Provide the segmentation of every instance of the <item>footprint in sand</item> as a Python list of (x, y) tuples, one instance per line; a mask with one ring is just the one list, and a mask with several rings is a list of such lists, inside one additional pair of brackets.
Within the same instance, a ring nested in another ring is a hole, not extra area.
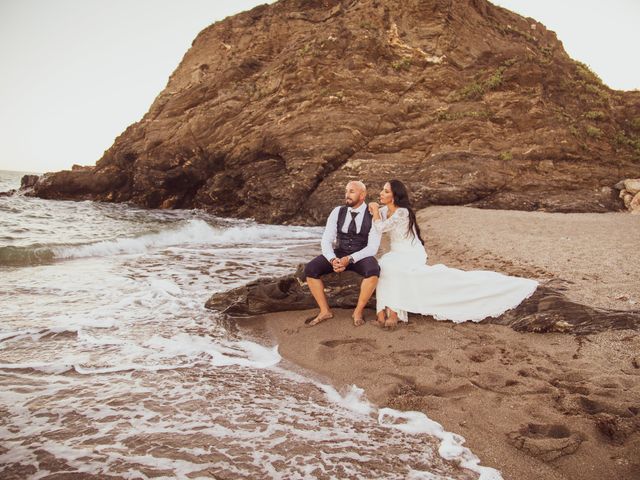
[(610, 442), (616, 445), (620, 445), (624, 444), (628, 437), (640, 429), (640, 421), (634, 418), (625, 418), (608, 414), (600, 414), (596, 416), (596, 426), (599, 432)]
[[(350, 339), (338, 339), (321, 341), (318, 348), (326, 350), (326, 353), (332, 358), (335, 354), (334, 349), (348, 349), (352, 354), (361, 355), (371, 353), (379, 348), (374, 340), (363, 338), (354, 338)], [(334, 352), (330, 354), (327, 352)]]
[(369, 339), (361, 338), (354, 338), (352, 339), (344, 339), (328, 340), (320, 342), (323, 345), (328, 347), (333, 348), (344, 345), (353, 344), (365, 344), (371, 347), (376, 348), (375, 342)]
[(417, 359), (422, 360), (426, 359), (429, 360), (433, 360), (434, 356), (438, 351), (431, 349), (427, 349), (425, 350), (403, 350), (395, 352), (398, 355), (404, 356), (411, 359)]
[(589, 395), (591, 392), (589, 388), (583, 384), (576, 383), (563, 381), (559, 379), (552, 379), (549, 383), (553, 386), (561, 390), (565, 391), (569, 393), (573, 393), (583, 395)]
[(425, 364), (430, 361), (432, 361), (436, 352), (435, 350), (400, 350), (402, 351), (392, 352), (390, 356), (395, 365), (408, 367), (411, 366), (416, 366)]
[(571, 432), (567, 426), (560, 424), (537, 424), (529, 423), (524, 425), (518, 430), (507, 434), (507, 438), (510, 444), (514, 447), (546, 462), (552, 461), (560, 457), (574, 453), (585, 439), (580, 432)]
[(479, 347), (481, 348), (474, 349), (467, 355), (469, 359), (473, 362), (477, 363), (481, 363), (493, 358), (496, 354), (496, 349), (492, 347)]

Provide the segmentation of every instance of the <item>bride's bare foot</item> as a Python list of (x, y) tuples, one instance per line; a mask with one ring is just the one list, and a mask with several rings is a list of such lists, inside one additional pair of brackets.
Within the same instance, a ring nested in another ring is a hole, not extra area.
[(364, 324), (365, 322), (364, 318), (362, 313), (358, 313), (354, 312), (352, 315), (353, 323), (355, 327), (360, 326)]
[(388, 309), (389, 315), (389, 317), (385, 320), (384, 325), (385, 328), (394, 329), (398, 324), (398, 318), (397, 313), (390, 309)]
[(381, 327), (384, 327), (386, 318), (385, 317), (385, 312), (386, 311), (382, 310), (381, 311), (377, 313), (376, 324)]

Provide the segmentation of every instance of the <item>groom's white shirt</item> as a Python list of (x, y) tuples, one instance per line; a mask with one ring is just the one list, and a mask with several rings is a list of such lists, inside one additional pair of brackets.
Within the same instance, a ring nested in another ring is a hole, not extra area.
[[(340, 207), (336, 207), (331, 213), (328, 218), (321, 242), (322, 254), (329, 261), (336, 257), (334, 250), (335, 242), (337, 238), (337, 225)], [(381, 236), (372, 225), (368, 237), (367, 245), (362, 249), (350, 255), (355, 262), (370, 256), (375, 256), (379, 248)], [(364, 212), (368, 209), (367, 205), (363, 202), (357, 209), (348, 208), (348, 211), (341, 229), (342, 233), (347, 233), (350, 222), (352, 217), (350, 212), (354, 211), (359, 213), (355, 218), (357, 232), (360, 232), (364, 216)]]

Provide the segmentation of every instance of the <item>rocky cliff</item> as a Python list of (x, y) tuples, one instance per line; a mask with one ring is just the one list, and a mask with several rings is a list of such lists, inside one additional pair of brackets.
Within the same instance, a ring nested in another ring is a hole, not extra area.
[(320, 223), (339, 200), (347, 179), (363, 179), (375, 192), (388, 178), (400, 178), (410, 186), (417, 208), (432, 204), (468, 204), (498, 208), (561, 211), (605, 211), (623, 207), (612, 187), (622, 178), (637, 176), (640, 165), (640, 92), (612, 91), (584, 65), (569, 58), (555, 34), (535, 20), (522, 17), (483, 0), (281, 0), (219, 21), (201, 32), (144, 117), (124, 131), (93, 168), (82, 168), (45, 175), (34, 187), (35, 195), (45, 198), (90, 199), (119, 202), (129, 201), (151, 208), (203, 208), (220, 215), (255, 218), (264, 222)]

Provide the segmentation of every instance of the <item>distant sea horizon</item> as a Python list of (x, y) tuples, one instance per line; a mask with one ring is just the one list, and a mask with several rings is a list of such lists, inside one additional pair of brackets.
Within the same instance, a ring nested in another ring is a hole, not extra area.
[(21, 180), (24, 175), (43, 175), (40, 173), (26, 171), (6, 170), (0, 169), (0, 192), (15, 190), (19, 189), (21, 185)]
[(45, 172), (39, 172), (27, 170), (14, 170), (2, 168), (0, 168), (0, 172), (12, 173), (16, 173), (35, 174), (41, 174)]

